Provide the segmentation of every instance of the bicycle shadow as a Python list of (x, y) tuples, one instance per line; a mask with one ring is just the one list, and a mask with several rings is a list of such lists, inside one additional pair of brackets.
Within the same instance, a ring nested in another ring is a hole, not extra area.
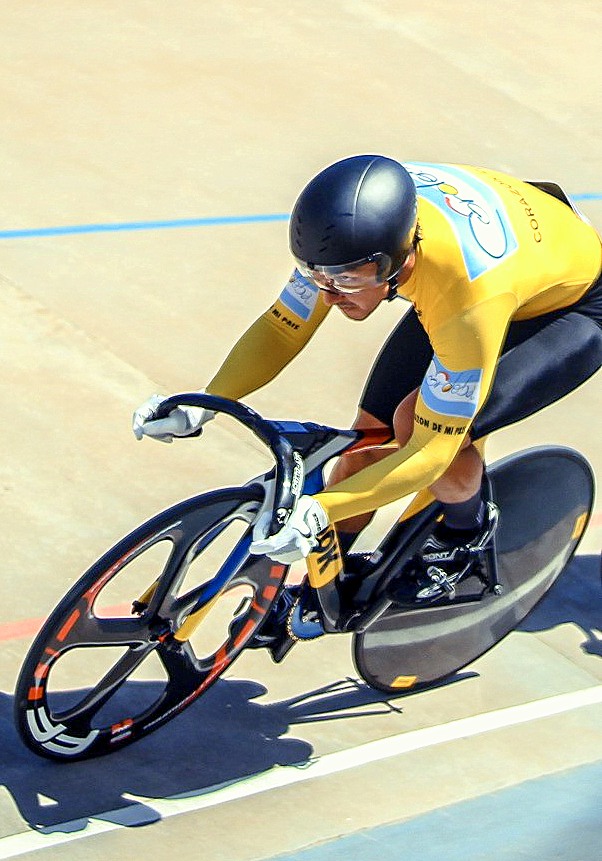
[(575, 557), (548, 593), (516, 630), (528, 632), (539, 632), (551, 629), (563, 624), (570, 623), (577, 625), (583, 633), (585, 639), (581, 646), (582, 651), (588, 654), (602, 657), (602, 641), (595, 631), (600, 630), (602, 614), (602, 559), (600, 555), (584, 555)]
[[(0, 784), (6, 786), (24, 820), (33, 828), (47, 833), (83, 830), (91, 817), (133, 826), (149, 824), (160, 819), (160, 814), (139, 800), (190, 794), (195, 795), (265, 772), (275, 766), (305, 766), (312, 755), (313, 747), (302, 739), (282, 736), (295, 724), (357, 717), (399, 711), (386, 696), (353, 679), (346, 679), (282, 702), (263, 704), (254, 702), (268, 691), (263, 685), (247, 680), (220, 680), (202, 697), (166, 726), (135, 744), (107, 757), (67, 764), (58, 763), (38, 757), (23, 746), (12, 722), (13, 697), (0, 692)], [(131, 697), (145, 697), (161, 689), (154, 682), (131, 682)], [(375, 704), (378, 711), (364, 709)], [(460, 674), (449, 682), (465, 677)]]

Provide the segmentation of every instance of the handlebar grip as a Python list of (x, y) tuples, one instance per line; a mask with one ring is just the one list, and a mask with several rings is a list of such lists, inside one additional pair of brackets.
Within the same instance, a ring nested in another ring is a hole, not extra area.
[(268, 532), (271, 536), (282, 528), (294, 508), (303, 488), (303, 462), (301, 457), (278, 427), (276, 423), (265, 419), (249, 407), (239, 402), (218, 396), (197, 392), (175, 394), (167, 398), (156, 409), (156, 419), (165, 418), (172, 410), (181, 405), (200, 407), (229, 415), (251, 430), (271, 451), (276, 461), (275, 490), (271, 521)]

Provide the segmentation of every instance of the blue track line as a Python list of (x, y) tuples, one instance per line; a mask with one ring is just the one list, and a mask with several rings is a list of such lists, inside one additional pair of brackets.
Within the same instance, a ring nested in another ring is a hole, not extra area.
[[(232, 216), (145, 221), (105, 223), (58, 226), (54, 227), (0, 230), (0, 239), (12, 239), (98, 233), (190, 228), (287, 221), (290, 216), (286, 213), (273, 213)], [(602, 193), (582, 193), (570, 195), (575, 202), (602, 200)]]
[(79, 234), (165, 229), (200, 227), (285, 221), (290, 217), (287, 213), (280, 214), (261, 214), (242, 216), (230, 216), (207, 218), (198, 218), (150, 221), (106, 223), (75, 225), (41, 228), (6, 230), (0, 230), (0, 239), (27, 238)]
[(583, 193), (581, 194), (577, 194), (569, 195), (571, 199), (577, 202), (582, 201), (589, 201), (602, 200), (602, 193)]

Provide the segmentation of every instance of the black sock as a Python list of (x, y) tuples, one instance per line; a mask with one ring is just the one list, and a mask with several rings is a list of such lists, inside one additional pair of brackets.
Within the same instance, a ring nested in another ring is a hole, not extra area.
[(469, 540), (477, 535), (482, 527), (484, 521), (485, 507), (480, 488), (477, 493), (468, 500), (458, 503), (443, 503), (443, 520), (436, 528), (437, 537), (449, 540)]

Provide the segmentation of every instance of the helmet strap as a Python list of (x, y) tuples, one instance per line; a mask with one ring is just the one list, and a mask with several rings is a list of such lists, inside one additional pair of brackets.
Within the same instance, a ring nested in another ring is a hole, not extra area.
[(397, 290), (398, 284), (397, 273), (396, 273), (388, 279), (387, 278), (388, 292), (386, 297), (386, 301), (390, 302), (399, 297)]
[(402, 298), (397, 291), (398, 287), (398, 278), (401, 271), (404, 267), (412, 251), (416, 252), (417, 244), (421, 237), (418, 233), (419, 229), (417, 226), (414, 242), (402, 261), (399, 267), (386, 281), (388, 288), (388, 293), (386, 297), (386, 301), (391, 301), (397, 298)]

